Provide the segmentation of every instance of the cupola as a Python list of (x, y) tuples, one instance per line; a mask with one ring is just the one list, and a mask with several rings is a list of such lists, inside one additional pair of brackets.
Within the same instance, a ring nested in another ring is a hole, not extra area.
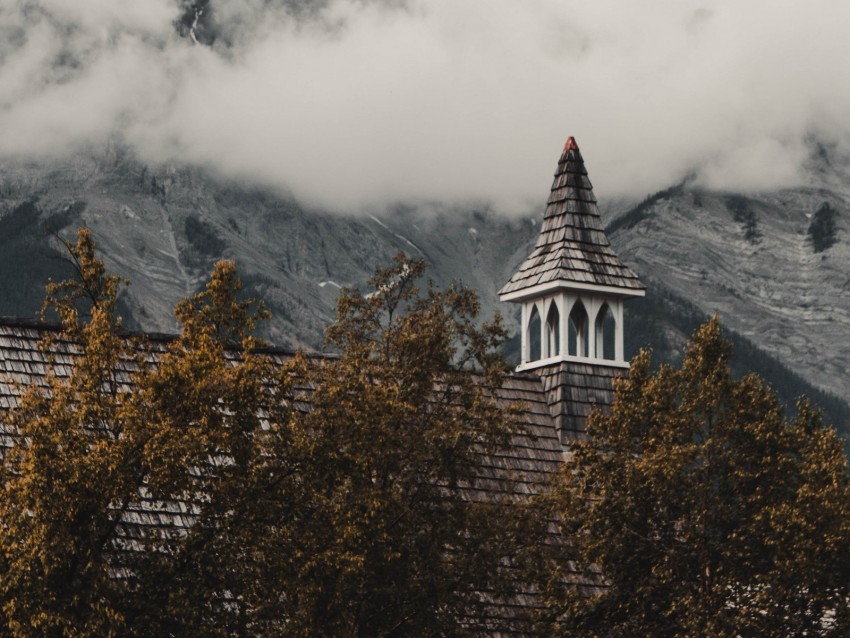
[(644, 296), (645, 287), (634, 272), (623, 264), (611, 248), (598, 211), (596, 201), (579, 147), (571, 136), (566, 142), (557, 167), (539, 237), (533, 250), (499, 293), (500, 300), (521, 303), (521, 362), (517, 370), (528, 370), (565, 361), (629, 367), (624, 357), (623, 334), (623, 303), (626, 298)]

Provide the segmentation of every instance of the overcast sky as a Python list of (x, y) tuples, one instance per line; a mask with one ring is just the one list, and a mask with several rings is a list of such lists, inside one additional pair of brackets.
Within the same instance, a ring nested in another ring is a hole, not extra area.
[(703, 184), (724, 188), (768, 188), (796, 183), (813, 137), (845, 147), (850, 136), (850, 3), (843, 0), (794, 1), (586, 0), (329, 0), (295, 12), (296, 0), (212, 0), (198, 23), (196, 42), (176, 25), (186, 6), (178, 0), (0, 0), (0, 156), (65, 154), (118, 135), (134, 147), (144, 160), (192, 162), (288, 189), (304, 202), (351, 212), (397, 201), (491, 202), (499, 211), (524, 213), (544, 203), (554, 167), (567, 135), (577, 137), (599, 196), (644, 196), (695, 172)]

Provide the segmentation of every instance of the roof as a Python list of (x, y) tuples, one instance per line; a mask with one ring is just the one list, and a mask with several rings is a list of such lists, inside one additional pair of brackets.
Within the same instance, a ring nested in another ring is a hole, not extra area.
[(611, 248), (597, 207), (596, 200), (579, 148), (574, 138), (570, 137), (566, 142), (558, 164), (548, 201), (540, 234), (532, 252), (519, 267), (511, 279), (498, 293), (504, 298), (522, 298), (525, 291), (531, 294), (543, 287), (577, 288), (582, 289), (601, 287), (605, 291), (629, 295), (642, 295), (645, 288), (636, 274), (621, 261)]
[[(515, 436), (508, 454), (489, 461), (490, 465), (482, 467), (481, 477), (493, 489), (504, 489), (496, 484), (500, 481), (506, 484), (507, 473), (515, 473), (520, 479), (517, 495), (525, 495), (538, 492), (545, 488), (547, 477), (556, 470), (563, 458), (558, 433), (550, 416), (549, 403), (538, 376), (518, 374), (505, 377), (502, 387), (491, 390), (499, 404), (515, 406), (521, 432)], [(70, 377), (78, 352), (75, 344), (59, 337), (58, 326), (34, 321), (0, 318), (0, 411), (17, 407), (22, 387), (32, 385), (47, 387), (47, 377), (50, 370), (60, 379)], [(156, 334), (150, 341), (149, 356), (155, 360), (164, 350), (167, 343), (173, 336)], [(259, 351), (270, 357), (276, 365), (284, 365), (292, 359), (295, 352), (270, 348)], [(13, 444), (13, 439), (0, 416), (0, 450)], [(129, 367), (118, 375), (122, 382), (131, 383), (131, 371)], [(42, 338), (48, 335), (54, 336), (47, 351), (41, 345)], [(316, 354), (312, 356), (332, 361), (336, 356)]]
[(540, 367), (536, 371), (540, 376), (552, 419), (563, 446), (568, 448), (570, 441), (586, 437), (586, 420), (595, 407), (604, 409), (611, 405), (614, 397), (614, 379), (623, 376), (627, 371), (622, 367), (567, 361)]
[[(610, 398), (611, 377), (623, 370), (579, 364), (564, 363), (542, 369), (545, 374), (515, 374), (504, 377), (502, 386), (488, 390), (501, 405), (512, 407), (519, 428), (509, 447), (496, 454), (479, 457), (473, 483), (462, 488), (471, 500), (505, 502), (545, 492), (565, 457), (562, 442), (581, 435), (586, 417), (592, 405), (606, 405)], [(15, 444), (16, 434), (6, 424), (2, 413), (17, 406), (22, 387), (28, 385), (47, 386), (47, 376), (51, 370), (60, 378), (71, 376), (79, 351), (74, 343), (63, 339), (56, 326), (35, 322), (0, 318), (0, 453)], [(144, 489), (121, 517), (113, 543), (117, 555), (112, 572), (118, 577), (129, 575), (119, 555), (144, 549), (146, 537), (177, 538), (193, 525), (201, 512), (202, 502), (181, 500), (167, 501), (153, 499)], [(521, 611), (539, 608), (542, 602), (534, 592), (518, 591), (513, 597), (492, 602), (486, 613), (473, 621), (487, 634), (493, 636), (526, 635), (515, 623)], [(572, 576), (576, 585), (590, 592), (599, 590), (599, 575), (576, 573)], [(155, 363), (173, 337), (155, 334), (150, 341), (149, 355)], [(270, 349), (265, 352), (280, 366), (291, 360), (293, 352)], [(122, 382), (132, 383), (132, 368), (128, 367), (118, 374)], [(52, 336), (46, 349), (41, 344), (43, 337)]]
[[(69, 378), (80, 352), (76, 344), (64, 338), (59, 325), (31, 320), (0, 317), (0, 456), (14, 444), (17, 435), (2, 416), (4, 411), (18, 407), (22, 391), (28, 386), (48, 387), (48, 374), (52, 372), (58, 379)], [(126, 551), (136, 551), (143, 547), (141, 539), (153, 535), (162, 538), (178, 538), (200, 515), (200, 504), (196, 501), (165, 501), (152, 498), (142, 489), (137, 500), (129, 505), (116, 529), (116, 538), (112, 540), (117, 554)], [(127, 331), (125, 337), (144, 336), (148, 345), (148, 358), (154, 361), (166, 350), (167, 344), (177, 337), (173, 335), (157, 333), (136, 333)], [(292, 351), (268, 348), (261, 351), (279, 365), (283, 365), (295, 355)], [(122, 363), (116, 374), (117, 381), (129, 387), (132, 381), (133, 366), (131, 362)], [(113, 572), (116, 576), (123, 576), (120, 557)], [(43, 338), (51, 337), (48, 348), (43, 347)], [(333, 358), (326, 355), (309, 355), (320, 358)]]

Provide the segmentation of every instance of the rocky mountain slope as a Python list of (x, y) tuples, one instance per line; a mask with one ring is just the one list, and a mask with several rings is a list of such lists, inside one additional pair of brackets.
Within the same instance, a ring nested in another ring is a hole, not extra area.
[(673, 188), (609, 224), (611, 237), (622, 257), (650, 282), (688, 300), (704, 313), (718, 313), (725, 324), (799, 373), (816, 386), (843, 397), (850, 397), (850, 381), (846, 374), (850, 358), (850, 246), (848, 242), (850, 199), (843, 190), (813, 187), (746, 196)]
[[(143, 165), (117, 146), (105, 152), (81, 154), (74, 159), (50, 164), (0, 163), (0, 314), (32, 317), (38, 307), (44, 280), (69, 273), (54, 232), (68, 237), (76, 225), (90, 226), (110, 269), (133, 281), (121, 299), (131, 326), (156, 331), (174, 331), (171, 309), (177, 300), (199, 288), (213, 261), (221, 256), (235, 258), (249, 293), (264, 298), (275, 316), (265, 329), (265, 336), (280, 346), (320, 348), (324, 327), (332, 320), (336, 296), (340, 286), (363, 286), (375, 267), (386, 264), (399, 249), (425, 258), (438, 285), (458, 279), (479, 290), (485, 316), (500, 308), (514, 331), (518, 323), (515, 309), (498, 303), (496, 293), (530, 249), (538, 233), (538, 218), (504, 219), (484, 210), (462, 210), (438, 206), (402, 207), (353, 217), (307, 209), (289, 196), (232, 182), (198, 168)], [(741, 370), (755, 367), (768, 376), (790, 402), (797, 393), (825, 390), (846, 401), (850, 396), (850, 383), (844, 373), (850, 360), (850, 247), (847, 241), (850, 182), (841, 172), (820, 168), (809, 187), (754, 195), (713, 192), (681, 185), (657, 194), (634, 206), (621, 203), (604, 211), (615, 250), (649, 284), (648, 299), (627, 303), (627, 350), (631, 353), (648, 342), (663, 360), (675, 359), (685, 337), (702, 318), (716, 311), (736, 335)], [(847, 417), (847, 405), (820, 394), (834, 421)], [(547, 187), (542, 183), (540, 217)]]
[[(426, 259), (430, 274), (440, 286), (458, 279), (480, 291), (486, 315), (496, 311), (496, 292), (537, 232), (533, 220), (505, 220), (485, 210), (457, 210), (432, 206), (427, 210), (403, 208), (350, 217), (306, 209), (288, 196), (230, 182), (198, 169), (143, 166), (116, 148), (107, 153), (82, 155), (69, 162), (41, 165), (13, 163), (0, 164), (0, 265), (3, 273), (0, 288), (0, 314), (32, 316), (38, 307), (43, 280), (66, 270), (58, 240), (50, 237), (51, 228), (68, 237), (76, 225), (89, 226), (110, 269), (132, 281), (122, 300), (131, 325), (148, 330), (169, 332), (176, 328), (171, 311), (177, 300), (198, 289), (213, 262), (220, 257), (234, 258), (249, 293), (264, 298), (273, 314), (264, 335), (281, 346), (321, 348), (324, 328), (332, 319), (339, 288), (363, 286), (376, 267), (386, 265), (399, 250)], [(26, 288), (19, 286), (20, 277), (26, 277)]]

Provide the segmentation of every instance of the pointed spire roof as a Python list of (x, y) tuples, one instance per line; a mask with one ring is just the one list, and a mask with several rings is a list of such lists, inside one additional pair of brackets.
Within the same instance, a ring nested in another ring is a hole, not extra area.
[(523, 298), (546, 290), (557, 288), (592, 289), (632, 296), (643, 296), (645, 288), (635, 273), (621, 262), (610, 246), (597, 208), (596, 201), (578, 145), (573, 137), (569, 137), (561, 155), (550, 193), (540, 235), (533, 251), (520, 266), (509, 282), (498, 292), (503, 300)]

